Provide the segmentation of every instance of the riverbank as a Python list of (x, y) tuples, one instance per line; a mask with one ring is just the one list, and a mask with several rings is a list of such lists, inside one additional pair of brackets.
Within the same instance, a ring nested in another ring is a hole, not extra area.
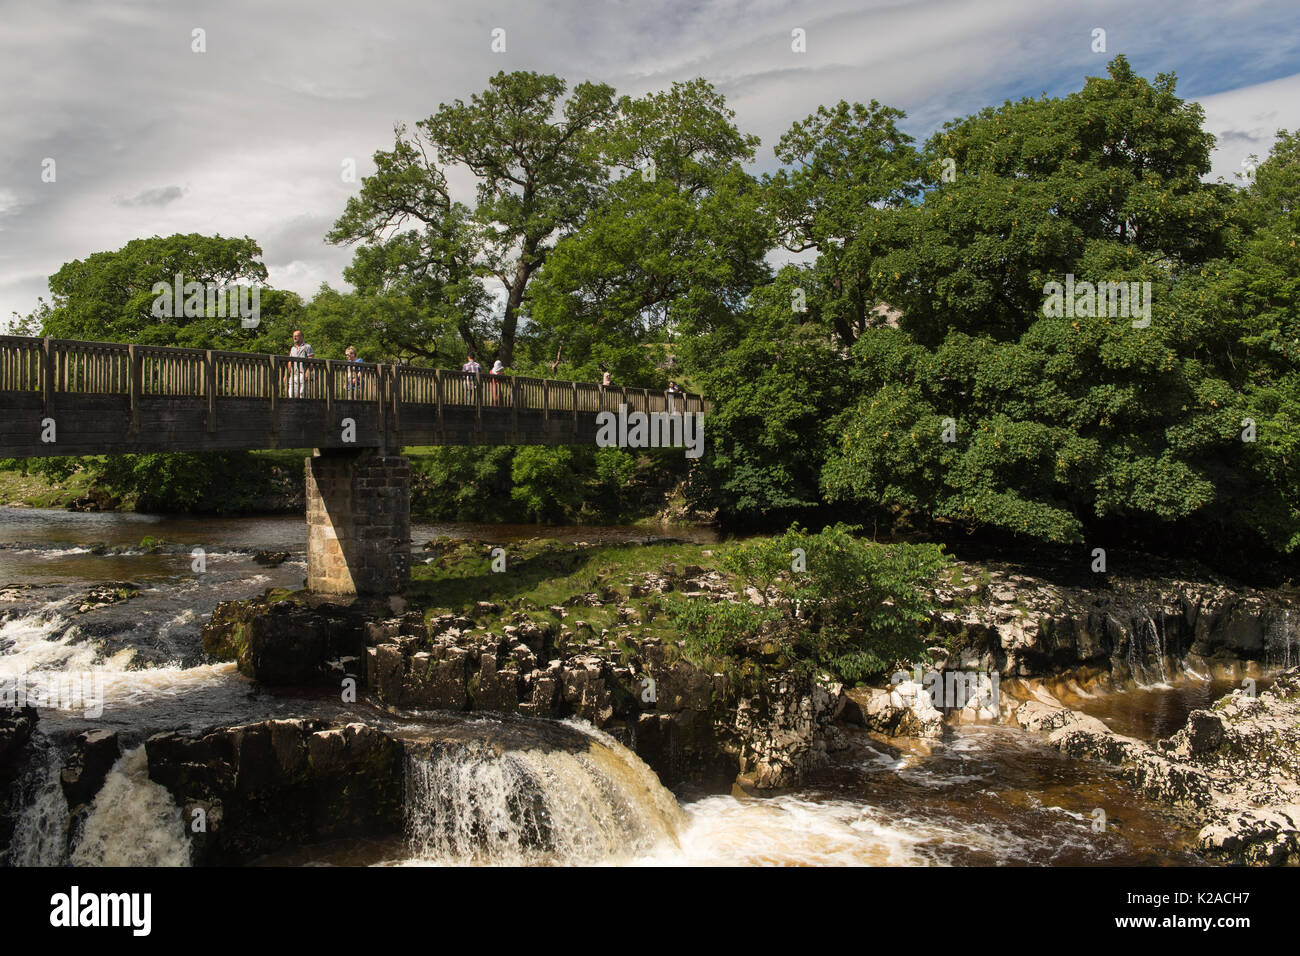
[[(514, 459), (519, 449), (504, 447), (429, 447), (406, 448), (411, 467), (411, 514), (417, 520), (504, 524), (538, 522), (584, 526), (635, 524), (650, 529), (711, 527), (714, 515), (694, 512), (684, 501), (681, 468), (650, 456), (634, 456), (613, 449), (619, 460), (593, 459), (589, 449), (527, 449), (523, 462)], [(237, 516), (302, 514), (305, 508), (303, 462), (312, 449), (282, 449), (210, 455), (151, 455), (68, 459), (0, 460), (0, 507), (63, 508), (76, 511)], [(545, 455), (569, 456), (551, 461)]]

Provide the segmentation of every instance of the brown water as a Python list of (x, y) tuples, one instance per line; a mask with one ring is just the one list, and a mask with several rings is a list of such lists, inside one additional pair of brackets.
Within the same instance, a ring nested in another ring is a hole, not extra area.
[[(1242, 682), (1224, 679), (1202, 680), (1184, 676), (1166, 685), (1137, 688), (1089, 697), (1073, 697), (1066, 701), (1071, 707), (1098, 718), (1116, 733), (1145, 740), (1166, 739), (1184, 726), (1191, 711), (1210, 707), (1214, 702), (1242, 687)], [(1262, 678), (1254, 681), (1256, 692), (1266, 690), (1272, 683), (1271, 678)]]

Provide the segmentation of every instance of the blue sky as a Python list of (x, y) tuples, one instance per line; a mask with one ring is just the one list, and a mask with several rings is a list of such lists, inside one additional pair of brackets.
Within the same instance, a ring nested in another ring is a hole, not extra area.
[[(726, 94), (741, 128), (762, 138), (755, 171), (774, 169), (772, 146), (785, 128), (825, 103), (876, 99), (907, 111), (906, 130), (921, 139), (946, 120), (1010, 98), (1069, 93), (1121, 51), (1143, 76), (1177, 72), (1180, 95), (1203, 103), (1207, 127), (1221, 138), (1211, 176), (1230, 177), (1249, 153), (1266, 155), (1276, 128), (1300, 128), (1300, 1), (1150, 2), (1131, 0), (824, 0), (818, 3), (727, 0), (489, 3), (370, 0), (366, 3), (240, 0), (6, 0), (0, 17), (0, 320), (33, 309), (49, 275), (69, 260), (120, 247), (132, 238), (181, 232), (250, 236), (260, 241), (273, 285), (310, 295), (325, 281), (338, 287), (351, 251), (326, 245), (322, 238), (358, 184), (341, 181), (340, 164), (351, 157), (365, 176), (375, 149), (391, 147), (394, 122), (414, 123), (454, 98), (469, 98), (498, 70), (530, 69), (604, 82), (632, 95), (702, 75)], [(791, 30), (806, 30), (807, 52), (791, 51)], [(491, 30), (506, 30), (506, 51), (491, 52)], [(56, 160), (56, 181), (41, 181), (42, 161)], [(1093, 29), (1106, 30), (1106, 52), (1093, 52)], [(194, 29), (205, 30), (206, 53), (192, 52)]]

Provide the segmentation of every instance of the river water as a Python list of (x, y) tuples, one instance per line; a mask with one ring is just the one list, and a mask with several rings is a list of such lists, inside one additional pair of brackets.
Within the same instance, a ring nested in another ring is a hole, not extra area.
[[(1000, 725), (957, 726), (943, 743), (906, 750), (859, 735), (801, 790), (764, 796), (666, 792), (636, 756), (590, 727), (543, 728), (527, 721), (444, 714), (430, 720), (465, 729), (466, 749), (431, 754), (408, 767), (408, 825), (405, 839), (341, 843), (286, 852), (263, 862), (285, 864), (574, 863), (772, 865), (860, 864), (891, 865), (1172, 865), (1204, 862), (1193, 852), (1192, 834), (1132, 792), (1107, 767), (1063, 757), (1036, 736)], [(341, 705), (335, 696), (273, 693), (255, 686), (228, 664), (205, 663), (198, 633), (218, 602), (255, 596), (268, 587), (301, 587), (305, 573), (305, 523), (294, 517), (218, 519), (0, 508), (0, 678), (24, 673), (91, 672), (104, 682), (103, 716), (45, 709), (39, 727), (46, 738), (88, 729), (116, 729), (128, 751), (110, 776), (69, 862), (91, 864), (184, 862), (185, 848), (178, 808), (147, 777), (139, 744), (152, 733), (291, 716), (391, 719), (362, 705)], [(1228, 689), (1189, 681), (1095, 701), (1094, 712), (1118, 731), (1148, 738), (1173, 732), (1189, 709)], [(43, 778), (23, 782), (24, 811), (10, 856), (18, 864), (67, 863), (62, 800), (53, 756)], [(442, 534), (501, 543), (537, 535), (594, 543), (646, 539), (645, 528), (553, 528), (440, 524), (413, 527), (414, 543)], [(542, 856), (528, 855), (531, 841), (505, 810), (520, 792), (534, 792), (549, 833)], [(127, 602), (81, 612), (87, 590), (103, 582), (128, 582), (141, 593)], [(273, 569), (253, 562), (256, 550), (288, 550), (291, 558)], [(470, 846), (463, 834), (495, 833), (492, 845)], [(674, 532), (677, 537), (711, 541), (708, 531)], [(471, 745), (489, 737), (500, 742), (491, 754)], [(203, 549), (204, 573), (194, 571), (194, 548)], [(562, 747), (544, 744), (556, 732), (569, 735)]]

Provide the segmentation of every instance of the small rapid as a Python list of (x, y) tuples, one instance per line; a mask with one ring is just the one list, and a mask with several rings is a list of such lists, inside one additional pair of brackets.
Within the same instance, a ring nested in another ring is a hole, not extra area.
[(589, 864), (626, 862), (637, 854), (665, 844), (674, 845), (683, 817), (675, 799), (643, 761), (611, 737), (575, 720), (556, 723), (482, 721), (470, 726), (468, 733), (408, 747), (406, 797), (408, 864)]

